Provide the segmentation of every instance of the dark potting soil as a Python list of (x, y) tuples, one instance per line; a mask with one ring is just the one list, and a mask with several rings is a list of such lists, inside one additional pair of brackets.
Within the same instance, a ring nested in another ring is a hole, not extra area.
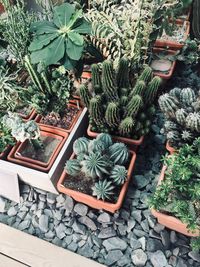
[(19, 151), (21, 155), (21, 156), (36, 160), (46, 163), (48, 162), (51, 156), (55, 149), (61, 141), (61, 140), (48, 136), (42, 136), (41, 139), (43, 146), (43, 148), (39, 149), (35, 149), (32, 144), (28, 141), (25, 148), (21, 151)]
[(31, 113), (32, 109), (32, 107), (28, 106), (29, 107), (25, 106), (23, 107), (21, 107), (17, 108), (16, 112), (22, 115), (27, 116)]
[(72, 106), (68, 106), (70, 107), (67, 107), (62, 117), (59, 115), (55, 113), (51, 113), (43, 117), (42, 118), (40, 122), (40, 123), (52, 126), (61, 128), (67, 130), (71, 128), (73, 122), (79, 111), (78, 107)]

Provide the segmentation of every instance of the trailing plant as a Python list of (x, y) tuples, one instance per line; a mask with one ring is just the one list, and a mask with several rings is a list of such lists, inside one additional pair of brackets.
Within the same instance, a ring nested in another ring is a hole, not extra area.
[(32, 65), (27, 55), (25, 58), (25, 66), (31, 78), (31, 83), (26, 90), (23, 91), (23, 101), (30, 105), (40, 114), (46, 115), (47, 114), (53, 112), (61, 116), (65, 109), (68, 102), (73, 85), (72, 81), (69, 76), (69, 75), (62, 67), (52, 70), (48, 67), (46, 67), (42, 64), (37, 65), (39, 66)]
[(196, 65), (199, 61), (200, 55), (200, 51), (199, 47), (200, 43), (197, 39), (190, 40), (192, 39), (187, 39), (180, 53), (175, 58), (180, 61), (184, 62), (184, 64), (189, 65)]
[(2, 122), (0, 122), (0, 154), (5, 151), (5, 150), (8, 146), (12, 146), (16, 144), (15, 140), (12, 135), (9, 129), (2, 124)]
[(110, 135), (105, 133), (101, 133), (96, 139), (90, 140), (85, 137), (82, 137), (76, 140), (73, 145), (73, 150), (76, 156), (75, 158), (67, 161), (65, 166), (65, 170), (69, 175), (74, 176), (78, 176), (82, 175), (86, 179), (91, 180), (92, 187), (93, 191), (93, 195), (100, 199), (106, 200), (112, 198), (116, 190), (124, 184), (127, 178), (127, 171), (126, 166), (128, 162), (129, 158), (129, 152), (126, 146), (122, 143), (113, 143)]
[(66, 69), (74, 69), (76, 66), (78, 61), (81, 59), (85, 43), (84, 38), (85, 35), (90, 33), (91, 30), (90, 23), (85, 20), (83, 13), (81, 9), (76, 9), (75, 6), (68, 3), (63, 4), (58, 6), (53, 7), (53, 19), (50, 21), (45, 20), (36, 22), (31, 25), (31, 31), (33, 34), (33, 40), (29, 47), (29, 51), (31, 52), (31, 63), (36, 64), (42, 62), (47, 66), (59, 63), (65, 66)]
[(6, 9), (7, 15), (7, 17), (1, 22), (2, 32), (4, 40), (8, 43), (8, 50), (11, 55), (15, 58), (20, 65), (23, 65), (23, 60), (28, 51), (28, 47), (30, 43), (30, 25), (37, 20), (37, 16), (33, 13), (26, 11), (25, 7), (25, 3), (24, 0), (16, 0), (14, 5), (10, 4), (10, 0), (0, 0), (0, 3), (2, 3)]
[(129, 75), (130, 70), (129, 59), (121, 58), (117, 70), (114, 69), (112, 61), (106, 60), (102, 64), (92, 65), (92, 81), (93, 89), (92, 93), (86, 85), (80, 87), (80, 92), (81, 98), (89, 110), (90, 118), (90, 124), (92, 127), (92, 131), (99, 132), (108, 132), (115, 135), (119, 135), (125, 137), (131, 137), (136, 139), (148, 133), (151, 125), (151, 119), (155, 111), (154, 102), (157, 95), (161, 80), (159, 77), (152, 77), (152, 70), (150, 67), (146, 66), (140, 76), (136, 79), (135, 86), (132, 88), (130, 84)]
[[(174, 216), (180, 220), (187, 225), (188, 230), (192, 231), (196, 230), (200, 230), (200, 179), (199, 175), (200, 165), (199, 166), (200, 158), (200, 138), (198, 138), (195, 144), (190, 146), (189, 145), (185, 145), (176, 153), (169, 157), (167, 155), (164, 159), (164, 163), (167, 167), (164, 179), (161, 183), (157, 188), (154, 194), (151, 199), (150, 204), (151, 207), (161, 212)], [(196, 247), (200, 248), (199, 244), (200, 243), (196, 242)]]
[(170, 145), (176, 148), (180, 148), (183, 144), (192, 144), (195, 138), (199, 136), (200, 130), (200, 104), (199, 93), (196, 93), (193, 89), (189, 88), (182, 88), (184, 89), (177, 88), (173, 88), (170, 92), (160, 96), (158, 101), (160, 108), (164, 114), (165, 120), (163, 131), (166, 135)]

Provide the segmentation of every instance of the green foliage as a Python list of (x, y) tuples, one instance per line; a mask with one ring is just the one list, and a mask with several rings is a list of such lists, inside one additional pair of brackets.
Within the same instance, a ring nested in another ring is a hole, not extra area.
[(84, 154), (88, 152), (89, 139), (88, 139), (85, 137), (80, 137), (82, 138), (78, 138), (74, 143), (73, 146), (73, 150), (76, 155), (78, 155), (84, 153)]
[(199, 47), (200, 43), (199, 40), (195, 39), (192, 40), (188, 38), (185, 43), (179, 54), (176, 56), (174, 57), (178, 60), (182, 62), (187, 65), (195, 65), (199, 62), (200, 52)]
[(1, 122), (0, 124), (0, 153), (4, 152), (6, 148), (10, 145), (11, 146), (15, 145), (16, 142), (12, 135), (10, 130), (4, 125)]
[(29, 51), (31, 52), (31, 60), (33, 64), (37, 63), (42, 62), (47, 66), (58, 63), (59, 62), (64, 65), (66, 69), (72, 69), (76, 67), (77, 61), (79, 61), (82, 55), (84, 47), (84, 34), (90, 34), (91, 28), (89, 23), (85, 20), (81, 9), (78, 10), (72, 5), (68, 3), (63, 4), (58, 6), (53, 7), (53, 20), (49, 21), (45, 20), (34, 23), (31, 26), (31, 31), (33, 34), (33, 40), (29, 47)]
[(67, 161), (65, 166), (65, 170), (69, 175), (74, 176), (78, 175), (80, 173), (81, 169), (81, 167), (79, 161), (76, 159), (72, 160), (69, 160)]
[(199, 174), (200, 164), (199, 143), (200, 139), (196, 139), (198, 140), (198, 145), (185, 145), (178, 151), (180, 152), (169, 157), (165, 157), (164, 162), (167, 168), (164, 179), (161, 183), (157, 188), (150, 202), (150, 206), (155, 209), (168, 214), (174, 216), (179, 219), (184, 223), (187, 224), (188, 229), (192, 231), (196, 229), (200, 229), (199, 218), (200, 220), (200, 191)]
[(114, 183), (118, 185), (124, 184), (125, 180), (126, 182), (128, 172), (127, 171), (125, 167), (124, 166), (116, 165), (113, 169), (111, 173), (111, 174), (110, 178), (113, 179)]
[(104, 200), (112, 198), (111, 197), (114, 193), (113, 191), (114, 187), (115, 186), (113, 186), (111, 181), (103, 180), (102, 181), (101, 180), (97, 182), (96, 182), (93, 188), (93, 195), (97, 197), (97, 199), (100, 199)]

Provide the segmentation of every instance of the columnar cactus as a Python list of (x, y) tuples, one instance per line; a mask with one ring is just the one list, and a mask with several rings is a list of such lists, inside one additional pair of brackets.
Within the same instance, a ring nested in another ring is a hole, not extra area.
[(182, 90), (181, 88), (176, 87), (174, 88), (171, 90), (170, 89), (169, 95), (178, 99), (179, 101), (180, 99), (180, 94)]
[(133, 128), (135, 124), (135, 122), (132, 117), (127, 117), (121, 121), (119, 127), (119, 131), (120, 135), (125, 136), (129, 136), (130, 132), (132, 132)]
[(193, 113), (191, 113), (187, 116), (186, 121), (186, 128), (193, 130), (191, 131), (195, 131), (199, 133), (200, 133), (200, 114), (195, 112)]
[(199, 13), (200, 15), (199, 11), (200, 13), (200, 4), (199, 0), (194, 0), (193, 5), (193, 16), (192, 25), (194, 36), (198, 39), (200, 39), (200, 18)]
[(97, 125), (102, 125), (104, 122), (104, 116), (103, 112), (102, 101), (100, 96), (95, 96), (97, 97), (93, 97), (90, 102), (90, 106), (89, 109), (91, 116)]
[(178, 123), (182, 126), (185, 126), (186, 122), (186, 118), (188, 114), (187, 113), (185, 109), (181, 108), (182, 109), (178, 109), (175, 114), (176, 119)]
[(179, 107), (179, 102), (175, 98), (171, 96), (167, 93), (165, 94), (164, 94), (160, 96), (158, 101), (161, 111), (168, 116), (175, 116), (175, 114)]
[(140, 76), (139, 79), (140, 81), (144, 81), (146, 83), (150, 82), (150, 80), (151, 80), (153, 76), (153, 72), (151, 68), (148, 66), (146, 66), (144, 70)]
[(141, 81), (139, 80), (136, 84), (131, 93), (130, 92), (130, 97), (132, 97), (134, 95), (138, 95), (143, 96), (146, 86), (145, 82), (141, 80)]
[(107, 60), (102, 63), (102, 82), (103, 90), (109, 102), (110, 101), (115, 101), (119, 99), (117, 92), (117, 85), (115, 79), (115, 75), (112, 62), (108, 60)]
[(148, 85), (144, 93), (144, 102), (147, 103), (153, 103), (158, 93), (158, 91), (162, 81), (160, 77), (155, 76)]
[(119, 63), (116, 77), (117, 83), (118, 88), (129, 88), (130, 84), (129, 83), (129, 60), (125, 58), (121, 58), (119, 61)]
[(85, 86), (84, 84), (80, 86), (79, 91), (81, 98), (83, 101), (86, 107), (89, 108), (90, 104), (91, 97), (88, 89), (86, 86), (86, 84)]
[(95, 93), (97, 94), (102, 93), (101, 75), (100, 68), (98, 64), (93, 64), (91, 68), (92, 76), (92, 83), (94, 90)]
[(190, 88), (185, 88), (181, 90), (180, 95), (180, 99), (183, 104), (187, 106), (192, 105), (193, 102), (195, 102), (196, 98), (195, 92)]
[(137, 115), (139, 110), (143, 107), (143, 104), (142, 97), (138, 95), (134, 95), (129, 102), (127, 106), (127, 109), (126, 116), (130, 116), (133, 117)]
[(107, 124), (111, 127), (115, 127), (119, 124), (120, 120), (120, 112), (118, 103), (114, 102), (110, 102), (107, 107), (105, 115), (105, 117)]

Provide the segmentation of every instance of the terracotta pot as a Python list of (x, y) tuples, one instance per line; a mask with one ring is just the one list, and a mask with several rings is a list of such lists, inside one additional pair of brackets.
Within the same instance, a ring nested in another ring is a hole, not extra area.
[[(43, 117), (43, 116), (38, 114), (35, 119), (36, 122), (43, 126), (47, 127), (49, 130), (50, 131), (54, 131), (54, 129), (58, 129), (60, 131), (67, 132), (65, 133), (70, 133), (74, 127), (83, 110), (83, 109), (81, 106), (80, 109), (76, 115), (76, 116), (73, 121), (72, 120), (71, 127), (68, 129), (64, 129), (59, 127), (51, 126), (53, 125), (48, 125), (41, 123), (41, 121)], [(66, 106), (72, 106), (76, 107), (78, 106), (73, 103), (70, 103)]]
[(165, 40), (161, 39), (157, 39), (155, 43), (155, 47), (171, 48), (175, 50), (178, 50), (182, 48), (189, 35), (190, 29), (190, 22), (186, 21), (187, 22), (181, 21), (177, 21), (176, 24), (179, 25), (183, 25), (183, 23), (186, 23), (186, 30), (185, 35), (182, 42), (181, 43), (174, 41)]
[(169, 141), (167, 141), (166, 146), (167, 151), (169, 151), (171, 155), (177, 152), (178, 151), (174, 148), (170, 146)]
[(89, 71), (84, 71), (81, 76), (82, 79), (90, 79), (92, 76), (91, 72)]
[[(176, 63), (176, 61), (173, 61), (172, 64), (171, 68), (168, 73), (164, 73), (157, 71), (153, 71), (154, 75), (157, 76), (161, 77), (162, 79), (167, 80), (171, 78), (175, 69)], [(153, 48), (153, 53), (157, 54), (161, 53), (165, 51), (170, 55), (175, 55), (176, 53), (176, 51), (172, 50), (168, 50), (161, 48)]]
[[(178, 219), (174, 217), (160, 212), (153, 209), (151, 209), (151, 213), (157, 218), (159, 223), (165, 226), (170, 229), (178, 232), (183, 234), (187, 236), (196, 237), (200, 235), (200, 233), (197, 229), (194, 233), (188, 231), (186, 224), (183, 223)], [(158, 184), (159, 186), (164, 179), (165, 173), (165, 172), (167, 168), (166, 166), (163, 166), (160, 177), (159, 178)]]
[(44, 136), (49, 136), (53, 138), (58, 139), (60, 142), (55, 148), (52, 154), (49, 159), (46, 163), (41, 161), (32, 159), (28, 157), (19, 155), (21, 154), (19, 153), (25, 148), (28, 141), (22, 142), (24, 143), (19, 142), (13, 147), (8, 156), (8, 160), (14, 163), (25, 166), (30, 168), (39, 170), (44, 172), (48, 172), (51, 168), (54, 162), (68, 137), (68, 133), (66, 133), (57, 129), (53, 131), (49, 131), (48, 127), (47, 127), (40, 125), (41, 135)]
[(0, 159), (6, 159), (6, 158), (12, 147), (9, 145), (8, 145), (5, 150), (1, 153), (0, 154)]
[(25, 114), (18, 113), (20, 117), (24, 119), (25, 120), (33, 120), (36, 116), (36, 112), (33, 108), (30, 113), (27, 115), (23, 115)]
[[(144, 139), (144, 136), (140, 137), (140, 139), (136, 140), (129, 138), (122, 137), (116, 136), (112, 136), (112, 139), (115, 141), (122, 142), (128, 145), (138, 146), (142, 144)], [(88, 137), (89, 136), (95, 138), (101, 133), (98, 133), (91, 131), (91, 126), (90, 124), (87, 130)]]
[(190, 7), (186, 13), (186, 17), (184, 18), (180, 18), (176, 19), (177, 22), (190, 21), (190, 19), (192, 8)]
[(3, 4), (0, 3), (0, 14), (4, 13), (5, 11)]
[[(89, 195), (72, 190), (65, 187), (63, 185), (64, 180), (67, 179), (68, 174), (64, 171), (63, 172), (57, 184), (57, 188), (59, 192), (69, 195), (77, 201), (85, 204), (93, 208), (98, 209), (103, 209), (105, 210), (113, 213), (121, 207), (127, 190), (128, 189), (128, 185), (131, 179), (134, 166), (136, 158), (136, 153), (130, 150), (131, 158), (129, 165), (128, 171), (127, 180), (122, 187), (117, 201), (116, 203), (110, 203), (106, 201), (100, 200), (90, 195)], [(73, 153), (70, 159), (72, 159), (76, 156)]]

